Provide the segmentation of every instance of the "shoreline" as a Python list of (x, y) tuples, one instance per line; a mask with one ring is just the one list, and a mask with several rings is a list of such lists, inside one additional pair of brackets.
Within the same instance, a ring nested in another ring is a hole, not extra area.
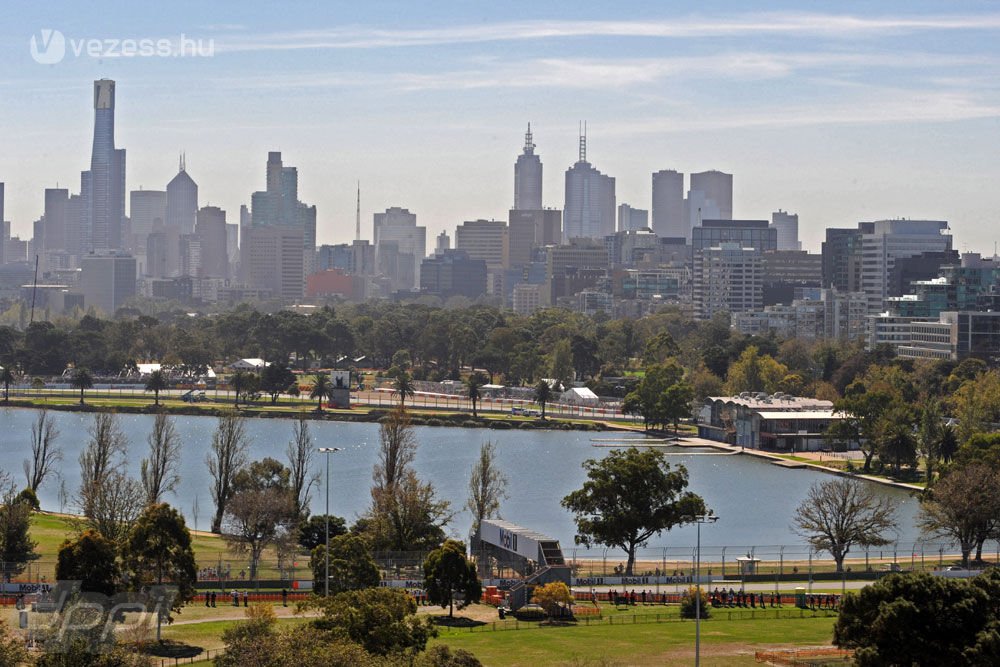
[[(546, 419), (513, 419), (509, 416), (483, 416), (473, 417), (471, 413), (460, 411), (430, 411), (407, 409), (411, 422), (415, 426), (434, 426), (507, 430), (525, 429), (536, 430), (570, 430), (595, 432), (606, 431), (635, 432), (629, 425), (618, 425), (605, 421)], [(12, 399), (0, 404), (4, 408), (39, 409), (89, 413), (108, 410), (124, 414), (141, 414), (150, 415), (160, 411), (173, 415), (215, 417), (233, 410), (232, 405), (207, 404), (173, 405), (162, 402), (158, 407), (151, 403), (144, 405), (117, 404), (113, 405), (66, 403), (49, 403), (42, 399)], [(303, 418), (313, 421), (337, 421), (359, 423), (377, 423), (389, 412), (389, 408), (360, 405), (358, 410), (327, 409), (321, 412), (314, 409), (274, 407), (268, 404), (246, 408), (242, 406), (235, 410), (242, 416), (249, 418), (298, 419)]]

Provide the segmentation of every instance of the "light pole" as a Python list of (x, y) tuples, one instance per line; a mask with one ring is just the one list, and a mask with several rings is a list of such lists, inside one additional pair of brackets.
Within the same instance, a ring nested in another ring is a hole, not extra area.
[(699, 515), (694, 518), (697, 528), (696, 557), (696, 569), (695, 573), (696, 591), (695, 597), (696, 607), (696, 631), (695, 654), (695, 666), (699, 667), (700, 663), (700, 613), (701, 609), (700, 572), (700, 526), (704, 523), (714, 523), (720, 518), (716, 515), (710, 513), (703, 515)]
[(329, 486), (330, 454), (343, 450), (338, 447), (320, 447), (317, 451), (326, 455), (325, 508), (325, 582), (324, 593), (327, 598), (329, 595), (329, 549), (330, 545), (329, 530), (330, 519), (329, 508)]

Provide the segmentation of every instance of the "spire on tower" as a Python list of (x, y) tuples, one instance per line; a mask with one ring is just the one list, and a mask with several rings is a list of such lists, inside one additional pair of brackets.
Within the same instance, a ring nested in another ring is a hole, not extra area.
[(358, 181), (357, 186), (357, 195), (356, 218), (356, 240), (361, 241), (361, 227), (360, 204), (360, 181)]
[(186, 154), (183, 152), (181, 152), (179, 158), (179, 172), (186, 172)]
[(524, 155), (532, 155), (534, 152), (535, 145), (533, 142), (533, 136), (531, 130), (530, 121), (525, 136)]
[(579, 149), (579, 162), (586, 162), (586, 130), (586, 121), (582, 121), (580, 124)]

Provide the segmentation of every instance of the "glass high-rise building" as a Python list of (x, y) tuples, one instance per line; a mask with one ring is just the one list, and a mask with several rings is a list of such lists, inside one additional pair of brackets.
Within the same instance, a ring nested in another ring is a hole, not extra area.
[(586, 161), (586, 133), (581, 132), (579, 159), (565, 174), (565, 199), (563, 221), (564, 240), (579, 238), (601, 239), (615, 232), (616, 224), (616, 209), (615, 178), (603, 174)]
[(103, 79), (94, 82), (94, 98), (95, 120), (90, 170), (80, 174), (84, 204), (81, 235), (81, 253), (96, 252), (121, 248), (123, 232), (125, 225), (125, 149), (116, 149), (114, 139), (115, 81)]
[(534, 153), (535, 146), (529, 122), (525, 138), (523, 153), (518, 157), (515, 166), (515, 173), (514, 210), (542, 210), (542, 195), (543, 167), (539, 156)]

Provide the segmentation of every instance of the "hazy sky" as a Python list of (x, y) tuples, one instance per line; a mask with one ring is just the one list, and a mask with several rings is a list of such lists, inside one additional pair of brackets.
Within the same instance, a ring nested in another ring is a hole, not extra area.
[[(0, 180), (7, 183), (7, 217), (23, 237), (42, 211), (43, 189), (58, 184), (79, 191), (79, 171), (88, 168), (93, 127), (92, 80), (103, 77), (117, 80), (117, 145), (127, 149), (127, 189), (162, 189), (176, 171), (179, 152), (186, 151), (188, 171), (200, 186), (200, 203), (222, 206), (233, 223), (253, 190), (264, 189), (266, 151), (282, 150), (286, 164), (299, 167), (300, 197), (317, 205), (319, 242), (347, 242), (354, 234), (355, 182), (362, 181), (362, 235), (370, 239), (372, 213), (390, 206), (408, 207), (428, 229), (428, 240), (470, 218), (505, 218), (513, 199), (513, 165), (529, 120), (545, 167), (545, 205), (562, 208), (564, 170), (576, 160), (578, 121), (588, 120), (589, 161), (617, 179), (618, 202), (649, 208), (651, 172), (669, 167), (687, 173), (715, 168), (735, 174), (734, 216), (763, 219), (779, 207), (800, 214), (800, 234), (807, 247), (817, 249), (825, 227), (887, 217), (927, 217), (951, 220), (958, 248), (993, 252), (1000, 200), (1000, 5), (990, 2), (770, 3), (564, 2), (234, 3), (174, 0), (167, 3), (24, 3), (0, 24)], [(212, 57), (123, 57), (103, 51), (94, 58), (79, 40), (179, 40), (181, 34), (215, 48)], [(46, 56), (41, 29), (59, 30), (65, 38), (65, 57), (55, 65), (35, 62), (29, 40)]]

